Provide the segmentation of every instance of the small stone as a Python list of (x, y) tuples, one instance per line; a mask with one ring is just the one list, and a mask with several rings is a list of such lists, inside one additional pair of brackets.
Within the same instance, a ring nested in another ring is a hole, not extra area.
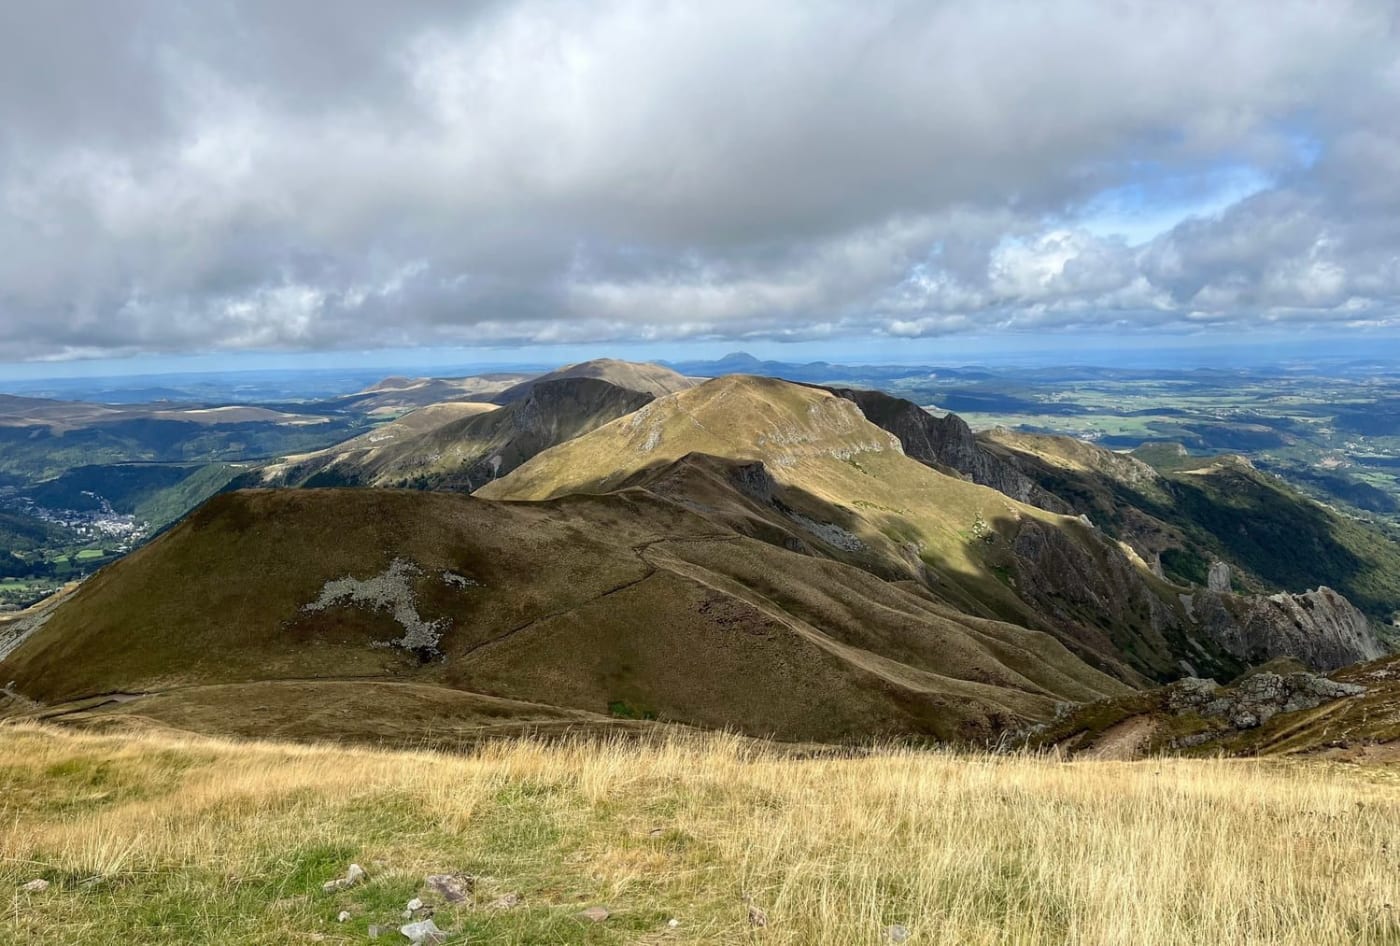
[(758, 928), (766, 927), (768, 923), (768, 918), (766, 912), (758, 907), (750, 906), (748, 913), (748, 920), (751, 926)]
[(50, 882), (43, 879), (34, 879), (22, 885), (21, 890), (27, 893), (42, 893), (48, 890), (50, 886)]
[(341, 923), (345, 923), (351, 918), (351, 914), (347, 911), (341, 911), (337, 917), (337, 922)]
[(581, 918), (593, 922), (601, 922), (607, 920), (610, 915), (610, 911), (603, 907), (599, 906), (595, 906), (584, 910), (577, 915)]
[(512, 909), (520, 905), (522, 901), (521, 895), (515, 892), (511, 892), (498, 897), (487, 906), (491, 909), (501, 910)]
[(414, 912), (423, 908), (424, 902), (416, 897), (409, 900), (406, 905), (406, 909), (411, 912)]
[(400, 927), (400, 933), (416, 946), (438, 946), (446, 941), (448, 934), (438, 928), (432, 918), (418, 922), (407, 924)]
[(465, 903), (468, 899), (475, 886), (475, 879), (468, 876), (442, 874), (428, 876), (425, 880), (426, 885), (441, 895), (448, 903), (457, 904)]
[(325, 882), (322, 886), (323, 891), (328, 893), (343, 890), (354, 886), (365, 880), (367, 875), (363, 868), (357, 864), (351, 864), (344, 877)]
[(885, 931), (885, 939), (889, 942), (898, 944), (908, 941), (911, 935), (909, 929), (902, 925), (896, 924), (888, 927)]
[(667, 923), (668, 928), (675, 929), (681, 925), (679, 920), (676, 918), (670, 918)]

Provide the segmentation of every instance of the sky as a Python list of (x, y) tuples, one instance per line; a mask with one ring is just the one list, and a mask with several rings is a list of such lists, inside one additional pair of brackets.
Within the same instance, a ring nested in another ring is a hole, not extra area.
[(591, 355), (707, 357), (742, 348), (770, 357), (913, 361), (952, 352), (968, 359), (1046, 352), (1307, 348), (1313, 338), (1366, 353), (1400, 349), (1400, 5), (1346, 0), (864, 2), (426, 2), (234, 0), (50, 0), (0, 4), (0, 374), (17, 375), (189, 366), (411, 362), (550, 363)]

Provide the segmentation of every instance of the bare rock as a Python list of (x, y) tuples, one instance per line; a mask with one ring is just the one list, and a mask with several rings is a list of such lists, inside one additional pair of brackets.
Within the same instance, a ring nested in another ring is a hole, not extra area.
[(364, 881), (368, 875), (359, 864), (351, 864), (345, 876), (322, 884), (323, 891), (329, 893), (350, 888)]
[(50, 886), (50, 882), (44, 879), (37, 878), (22, 885), (20, 889), (24, 892), (29, 893), (42, 893), (47, 891)]
[(445, 901), (452, 904), (460, 904), (467, 901), (474, 889), (475, 883), (475, 878), (463, 875), (454, 875), (440, 874), (427, 876), (424, 883), (430, 888), (442, 896)]
[(1209, 591), (1220, 593), (1227, 593), (1231, 591), (1232, 585), (1232, 575), (1230, 566), (1222, 561), (1215, 561), (1210, 565), (1207, 577), (1207, 587)]
[(431, 918), (421, 921), (400, 926), (400, 933), (404, 936), (415, 946), (438, 946), (446, 941), (449, 934), (439, 929)]
[(592, 922), (602, 922), (606, 920), (611, 916), (610, 911), (601, 906), (593, 906), (582, 911), (577, 915), (582, 919)]
[(341, 911), (337, 917), (337, 922), (341, 923), (345, 923), (351, 918), (351, 914), (347, 911)]
[(911, 935), (909, 929), (902, 925), (896, 924), (887, 927), (884, 933), (884, 939), (888, 942), (897, 944), (907, 942)]
[(1224, 720), (1234, 730), (1257, 728), (1279, 714), (1314, 708), (1328, 702), (1365, 694), (1366, 687), (1336, 681), (1306, 672), (1282, 675), (1270, 672), (1258, 672), (1229, 688), (1221, 687), (1213, 681), (1190, 678), (1178, 681), (1169, 688), (1166, 703), (1168, 710), (1178, 715), (1193, 712), (1203, 717)]

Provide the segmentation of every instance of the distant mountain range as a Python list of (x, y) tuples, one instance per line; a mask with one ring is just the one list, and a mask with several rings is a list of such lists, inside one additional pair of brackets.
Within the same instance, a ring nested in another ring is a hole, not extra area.
[[(246, 706), (264, 706), (280, 720), (324, 717), (351, 683), (375, 681), (381, 716), (340, 721), (347, 739), (451, 730), (457, 740), (528, 727), (611, 729), (649, 720), (800, 740), (855, 741), (884, 736), (979, 743), (1054, 721), (1061, 705), (1123, 700), (1184, 675), (1230, 678), (1280, 658), (1326, 672), (1385, 654), (1378, 627), (1400, 604), (1400, 556), (1386, 537), (1314, 504), (1239, 459), (1194, 460), (1164, 449), (1133, 457), (1067, 439), (998, 432), (977, 436), (960, 420), (875, 391), (763, 377), (768, 365), (734, 355), (717, 364), (749, 369), (698, 383), (699, 367), (590, 362), (510, 384), (503, 378), (435, 387), (416, 379), (390, 379), (363, 393), (366, 398), (428, 390), (453, 396), (329, 448), (270, 462), (233, 484), (359, 488), (239, 490), (218, 495), (157, 540), (105, 569), (52, 609), (0, 628), (0, 677), (14, 680), (16, 693), (73, 723), (155, 720), (167, 725), (247, 732)], [(473, 701), (471, 734), (450, 718), (462, 700)]]

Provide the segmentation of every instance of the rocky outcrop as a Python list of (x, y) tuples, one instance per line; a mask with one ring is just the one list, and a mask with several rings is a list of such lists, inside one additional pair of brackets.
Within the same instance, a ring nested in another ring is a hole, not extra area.
[(1284, 674), (1261, 672), (1249, 676), (1232, 687), (1221, 687), (1212, 680), (1189, 678), (1179, 681), (1167, 690), (1166, 705), (1176, 716), (1194, 712), (1203, 717), (1225, 721), (1232, 730), (1243, 730), (1259, 727), (1278, 714), (1310, 709), (1335, 700), (1363, 695), (1367, 692), (1364, 686), (1336, 681), (1307, 672)]
[(1256, 665), (1278, 657), (1293, 656), (1316, 669), (1328, 671), (1381, 656), (1386, 652), (1367, 617), (1346, 599), (1330, 588), (1323, 587), (1303, 594), (1277, 594), (1269, 596), (1245, 596), (1206, 590), (1190, 595), (1190, 610), (1202, 631), (1243, 662)]
[[(1115, 644), (1136, 671), (1156, 679), (1169, 679), (1184, 670), (1229, 676), (1279, 657), (1293, 657), (1315, 670), (1329, 671), (1384, 655), (1385, 651), (1368, 619), (1343, 596), (1326, 587), (1298, 595), (1250, 596), (1206, 589), (1170, 596), (1170, 585), (1153, 585), (1145, 568), (1135, 565), (1121, 549), (1109, 541), (1075, 541), (1061, 528), (1029, 518), (1021, 523), (1012, 545), (1016, 590), (1065, 638), (1091, 642), (1099, 627), (1118, 627)], [(1213, 570), (1217, 584), (1228, 588), (1228, 566)]]
[(1232, 578), (1230, 566), (1226, 563), (1221, 561), (1215, 561), (1210, 565), (1207, 577), (1207, 587), (1209, 591), (1220, 593), (1229, 593), (1232, 588)]
[(829, 388), (833, 393), (856, 404), (868, 420), (894, 435), (899, 441), (906, 455), (923, 462), (953, 470), (976, 483), (996, 490), (1018, 501), (1059, 513), (1069, 513), (1069, 507), (1060, 499), (1040, 486), (1010, 463), (983, 447), (965, 422), (954, 413), (937, 418), (913, 402), (876, 391), (839, 388)]

